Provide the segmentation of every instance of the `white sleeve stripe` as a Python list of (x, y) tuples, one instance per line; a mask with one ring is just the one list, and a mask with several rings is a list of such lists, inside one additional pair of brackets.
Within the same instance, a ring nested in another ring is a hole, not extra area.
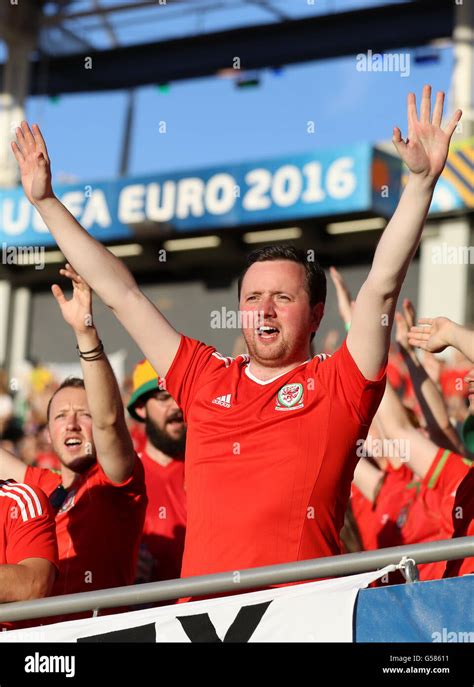
[[(14, 483), (13, 485), (4, 485), (2, 488), (9, 491), (13, 491), (23, 497), (27, 504), (30, 515), (33, 518), (37, 516), (42, 514), (42, 509), (41, 505), (37, 496), (31, 488), (27, 485), (18, 483)], [(30, 496), (30, 494), (33, 496), (36, 507), (36, 511)]]
[(26, 514), (26, 509), (21, 499), (17, 496), (13, 494), (5, 492), (1, 490), (0, 491), (0, 497), (6, 497), (10, 498), (18, 503), (22, 517), (22, 518), (25, 523), (28, 519), (27, 512)]
[(28, 493), (25, 492), (16, 485), (14, 486), (4, 486), (3, 489), (14, 492), (23, 498), (23, 500), (26, 504), (28, 508), (30, 518), (34, 518), (37, 514), (34, 509), (32, 501)]
[(232, 362), (234, 360), (232, 357), (228, 356), (224, 356), (218, 352), (216, 351), (211, 354), (214, 356), (218, 359), (223, 361), (225, 365), (225, 367), (229, 367), (229, 366)]
[(30, 494), (33, 499), (38, 515), (43, 515), (43, 509), (40, 501), (37, 494), (33, 488), (29, 485), (24, 483), (18, 483), (11, 485), (17, 488), (19, 487), (25, 490)]

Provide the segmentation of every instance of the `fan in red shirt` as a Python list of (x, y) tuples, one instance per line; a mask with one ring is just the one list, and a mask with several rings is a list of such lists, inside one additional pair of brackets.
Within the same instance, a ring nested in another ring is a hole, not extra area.
[(411, 172), (399, 203), (378, 244), (371, 269), (357, 296), (346, 341), (332, 357), (310, 356), (310, 343), (319, 327), (324, 311), (327, 281), (313, 250), (297, 250), (289, 246), (271, 246), (252, 252), (239, 283), (239, 310), (247, 320), (242, 327), (250, 357), (223, 358), (213, 348), (177, 332), (139, 288), (128, 268), (93, 237), (66, 211), (52, 190), (49, 154), (39, 128), (22, 121), (12, 148), (20, 168), (24, 193), (40, 214), (63, 253), (133, 337), (182, 410), (187, 425), (186, 476), (188, 515), (182, 575), (194, 575), (331, 555), (340, 551), (339, 536), (357, 458), (354, 451), (358, 438), (364, 439), (383, 392), (394, 307), (411, 260), (418, 246), (435, 187), (447, 157), (450, 140), (462, 113), (458, 110), (445, 127), (441, 128), (444, 94), (439, 92), (431, 113), (431, 87), (424, 86), (419, 117), (414, 93), (408, 95), (408, 143), (397, 126), (393, 131), (393, 143)]
[[(445, 521), (449, 522), (449, 529), (453, 529), (453, 536), (474, 536), (474, 468), (467, 469), (469, 463), (462, 456), (451, 452), (449, 455), (438, 456), (438, 467), (432, 471), (431, 481), (439, 481), (445, 485), (442, 507)], [(474, 332), (444, 316), (435, 318), (420, 318), (417, 326), (412, 325), (409, 334), (409, 344), (432, 354), (441, 352), (451, 345), (461, 353), (470, 363), (474, 363)], [(474, 572), (474, 556), (461, 560), (447, 562), (445, 576), (459, 575)], [(464, 378), (467, 388), (470, 415), (474, 415), (474, 367), (470, 367)]]
[(133, 375), (133, 392), (127, 407), (132, 417), (145, 425), (146, 442), (138, 454), (143, 464), (148, 498), (148, 504), (140, 547), (137, 582), (147, 582), (174, 579), (180, 576), (186, 526), (186, 495), (184, 487), (184, 459), (186, 431), (182, 413), (148, 361), (144, 360), (136, 366)]
[[(261, 380), (253, 374), (246, 355), (233, 359), (221, 357), (213, 348), (183, 336), (178, 353), (166, 377), (167, 387), (182, 409), (188, 423), (186, 481), (188, 504), (188, 527), (182, 574), (186, 576), (253, 567), (340, 553), (340, 534), (356, 460), (353, 446), (369, 424), (383, 392), (385, 380), (367, 381), (352, 358), (345, 343), (332, 357), (318, 356), (272, 379)], [(333, 426), (344, 427), (343, 431), (332, 433)]]
[[(436, 452), (429, 470), (420, 485), (418, 492), (412, 501), (399, 513), (399, 523), (404, 543), (411, 544), (446, 539), (462, 535), (462, 529), (466, 532), (472, 525), (472, 493), (457, 492), (466, 477), (472, 486), (472, 465), (470, 461), (459, 455), (442, 448), (433, 447)], [(446, 568), (446, 560), (418, 565), (420, 580), (441, 579)], [(473, 572), (474, 557), (448, 562), (448, 567), (457, 570), (457, 574), (463, 574), (468, 571)]]
[(351, 504), (363, 545), (365, 550), (373, 550), (395, 546), (403, 544), (401, 532), (397, 524), (397, 520), (400, 508), (410, 501), (415, 492), (416, 478), (411, 469), (397, 458), (387, 459), (377, 459), (377, 465), (366, 458), (362, 457), (357, 466), (354, 475), (354, 482), (351, 492)]
[[(465, 488), (458, 490), (463, 484), (472, 483), (470, 476), (472, 469), (470, 461), (448, 449), (441, 448), (413, 427), (400, 401), (391, 386), (388, 384), (378, 412), (378, 417), (387, 436), (395, 441), (404, 441), (410, 448), (409, 464), (419, 478), (413, 485), (413, 496), (407, 501), (401, 502), (395, 520), (400, 533), (400, 544), (414, 544), (451, 538), (472, 528), (472, 494)], [(437, 579), (442, 577), (446, 567), (446, 560), (419, 565), (420, 580)], [(458, 570), (465, 570), (472, 565), (472, 559), (458, 562)], [(462, 506), (457, 511), (455, 506)]]
[(73, 297), (68, 302), (58, 285), (53, 285), (53, 291), (65, 319), (73, 328), (76, 336), (84, 379), (66, 379), (53, 395), (48, 405), (48, 427), (53, 448), (61, 463), (61, 473), (56, 473), (46, 469), (27, 467), (5, 451), (0, 449), (0, 477), (10, 476), (31, 486), (40, 486), (49, 497), (56, 512), (56, 530), (58, 542), (60, 575), (53, 588), (53, 595), (73, 593), (125, 585), (133, 583), (139, 543), (146, 506), (146, 494), (142, 464), (135, 454), (125, 422), (123, 405), (116, 380), (92, 322), (92, 296), (89, 288), (68, 264), (61, 272), (73, 281)]
[[(45, 494), (39, 489), (11, 480), (0, 480), (0, 603), (27, 600), (46, 596), (51, 592), (58, 568), (58, 555), (55, 531), (54, 516)], [(11, 629), (11, 623), (0, 624), (0, 629)]]

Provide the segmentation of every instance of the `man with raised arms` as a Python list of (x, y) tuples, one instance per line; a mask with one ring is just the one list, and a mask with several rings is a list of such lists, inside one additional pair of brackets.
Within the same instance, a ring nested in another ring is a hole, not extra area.
[(49, 155), (39, 127), (22, 122), (12, 147), (19, 165), (25, 194), (41, 215), (66, 258), (112, 311), (142, 350), (182, 410), (189, 429), (186, 451), (186, 483), (188, 519), (182, 575), (189, 576), (261, 566), (340, 553), (340, 533), (357, 458), (355, 448), (357, 440), (365, 437), (385, 388), (385, 369), (396, 302), (409, 265), (419, 243), (437, 179), (445, 166), (450, 140), (462, 113), (457, 111), (445, 128), (441, 128), (444, 94), (439, 91), (431, 113), (431, 87), (424, 86), (419, 117), (413, 92), (408, 95), (408, 139), (403, 141), (399, 127), (393, 130), (393, 143), (411, 173), (399, 204), (377, 247), (370, 272), (357, 297), (347, 338), (333, 356), (311, 356), (310, 344), (323, 316), (326, 291), (325, 274), (318, 264), (292, 248), (278, 246), (254, 251), (239, 282), (240, 309), (256, 316), (242, 328), (250, 355), (224, 358), (215, 349), (176, 331), (139, 289), (130, 271), (107, 248), (92, 238), (53, 194)]

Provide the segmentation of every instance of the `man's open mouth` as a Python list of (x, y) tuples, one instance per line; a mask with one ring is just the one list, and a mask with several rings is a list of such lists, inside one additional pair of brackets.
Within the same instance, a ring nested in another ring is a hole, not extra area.
[(174, 424), (172, 425), (178, 424), (182, 424), (184, 420), (182, 415), (177, 415), (173, 416), (167, 420), (167, 424)]
[(70, 437), (65, 439), (64, 444), (64, 445), (70, 449), (73, 449), (82, 445), (82, 439), (79, 437)]
[(279, 333), (279, 329), (270, 325), (263, 325), (257, 328), (257, 334), (261, 339), (266, 340), (271, 340), (277, 337)]

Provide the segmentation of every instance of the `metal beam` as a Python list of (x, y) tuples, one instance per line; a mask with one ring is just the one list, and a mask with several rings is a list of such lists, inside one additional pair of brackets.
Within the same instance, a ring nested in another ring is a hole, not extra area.
[(30, 95), (36, 95), (102, 91), (215, 75), (221, 69), (231, 67), (234, 56), (240, 56), (242, 69), (251, 70), (364, 53), (370, 48), (374, 52), (406, 48), (426, 44), (435, 39), (452, 36), (455, 4), (451, 0), (419, 0), (401, 4), (387, 5), (361, 10), (243, 28), (167, 41), (126, 47), (92, 53), (93, 69), (84, 70), (84, 53), (49, 60), (48, 68), (48, 84), (42, 83), (39, 77), (41, 64), (33, 62)]
[[(88, 17), (96, 17), (99, 15), (105, 16), (111, 14), (116, 14), (125, 11), (133, 11), (148, 7), (160, 8), (159, 0), (142, 0), (138, 2), (132, 2), (124, 4), (98, 7), (93, 9), (70, 13), (64, 12), (51, 15), (45, 15), (41, 22), (42, 26), (54, 26), (61, 22), (82, 19)], [(164, 8), (170, 4), (174, 4), (186, 2), (186, 0), (167, 0), (166, 5), (162, 5)]]
[[(55, 27), (57, 31), (58, 31), (65, 35), (69, 39), (75, 40), (74, 41), (83, 48), (87, 49), (89, 52), (96, 49), (94, 45), (85, 39), (79, 36), (68, 28), (62, 25)], [(50, 53), (45, 53), (45, 43), (50, 43), (49, 38), (44, 39), (44, 31), (40, 36), (39, 43), (40, 41), (40, 46), (41, 54), (45, 55), (47, 54), (49, 58)]]
[(108, 36), (112, 47), (116, 49), (119, 45), (116, 34), (110, 21), (107, 14), (102, 11), (104, 8), (100, 4), (100, 0), (92, 0), (93, 5), (100, 14), (100, 19), (103, 29)]
[(270, 13), (279, 20), (286, 20), (289, 18), (288, 15), (272, 5), (266, 0), (246, 0), (246, 3), (257, 7)]

